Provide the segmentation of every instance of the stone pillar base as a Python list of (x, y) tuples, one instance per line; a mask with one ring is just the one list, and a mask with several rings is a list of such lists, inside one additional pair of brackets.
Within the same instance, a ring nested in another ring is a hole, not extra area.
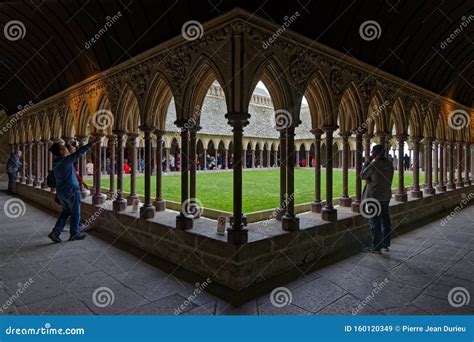
[(351, 208), (352, 212), (356, 213), (360, 213), (360, 201), (354, 200), (351, 204)]
[(95, 205), (99, 205), (103, 204), (106, 200), (106, 195), (101, 193), (97, 193), (99, 194), (94, 194), (94, 196), (92, 198), (92, 204)]
[(133, 205), (134, 200), (138, 199), (140, 198), (136, 195), (129, 195), (127, 198), (127, 205)]
[(124, 199), (118, 199), (113, 202), (113, 210), (117, 212), (121, 212), (126, 210), (125, 209), (127, 208), (127, 201)]
[(440, 192), (446, 192), (446, 187), (447, 186), (438, 184), (436, 188), (437, 191)]
[(295, 231), (299, 230), (299, 218), (294, 215), (286, 214), (282, 217), (282, 229), (286, 231)]
[(471, 181), (469, 180), (465, 180), (464, 183), (465, 186), (470, 186), (471, 185)]
[(107, 193), (107, 200), (113, 200), (117, 197), (117, 193), (115, 191), (111, 191)]
[(90, 193), (88, 190), (84, 190), (82, 191), (81, 192), (81, 198), (84, 199), (88, 197)]
[(464, 183), (461, 181), (457, 181), (455, 184), (456, 188), (460, 188), (464, 187)]
[(147, 206), (142, 206), (140, 209), (140, 218), (146, 219), (150, 219), (155, 217), (155, 207), (151, 204)]
[(454, 183), (448, 183), (447, 185), (447, 189), (449, 190), (453, 190), (457, 188), (456, 187)]
[(41, 185), (42, 184), (38, 181), (34, 181), (33, 183), (33, 187), (40, 187)]
[(166, 201), (162, 200), (155, 200), (153, 203), (154, 206), (156, 211), (164, 211), (166, 208)]
[(395, 196), (395, 200), (399, 202), (407, 202), (408, 198), (408, 197), (407, 193), (396, 193)]
[(193, 221), (192, 217), (188, 217), (184, 215), (182, 213), (176, 217), (176, 228), (179, 229), (184, 230), (188, 230), (193, 228)]
[(420, 190), (413, 190), (411, 192), (410, 191), (411, 197), (416, 198), (423, 198), (423, 192)]
[(351, 205), (352, 199), (349, 197), (341, 197), (339, 200), (339, 205), (345, 207), (350, 207)]
[(45, 183), (41, 183), (41, 189), (47, 189), (48, 187), (49, 186)]
[(333, 222), (337, 221), (337, 210), (333, 208), (323, 208), (322, 210), (322, 214), (321, 216), (323, 220)]
[(26, 183), (27, 185), (32, 186), (33, 184), (33, 180), (32, 179), (28, 179)]
[(239, 229), (236, 229), (232, 227), (227, 228), (227, 242), (236, 245), (240, 245), (244, 244), (248, 242), (248, 231), (247, 229), (243, 227)]
[(322, 207), (322, 202), (320, 201), (313, 201), (311, 204), (311, 211), (315, 213), (321, 213)]
[(275, 219), (281, 221), (283, 217), (286, 213), (286, 211), (287, 210), (278, 208), (274, 210), (276, 210), (276, 212)]
[(424, 193), (430, 195), (434, 195), (436, 192), (434, 188), (432, 187), (428, 188), (428, 187), (424, 189)]

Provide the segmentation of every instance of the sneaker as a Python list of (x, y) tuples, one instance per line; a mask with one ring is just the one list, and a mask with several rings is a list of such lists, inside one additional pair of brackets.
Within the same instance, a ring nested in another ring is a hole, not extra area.
[(369, 253), (378, 254), (382, 254), (380, 250), (376, 249), (375, 249), (372, 247), (366, 247), (362, 249), (362, 252)]
[(55, 243), (58, 243), (62, 242), (62, 241), (57, 234), (53, 231), (47, 236)]
[(79, 233), (79, 234), (72, 236), (69, 238), (69, 241), (83, 240), (85, 239), (87, 235), (83, 233)]

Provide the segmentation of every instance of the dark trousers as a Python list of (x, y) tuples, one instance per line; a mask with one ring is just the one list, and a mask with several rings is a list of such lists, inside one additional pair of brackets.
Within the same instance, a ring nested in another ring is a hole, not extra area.
[(13, 192), (14, 188), (15, 181), (16, 177), (16, 172), (9, 172), (7, 173), (8, 177), (8, 192)]
[(76, 191), (68, 198), (62, 201), (61, 200), (62, 211), (60, 216), (57, 221), (53, 231), (59, 236), (63, 230), (69, 217), (70, 219), (70, 235), (73, 236), (78, 235), (80, 232), (79, 226), (80, 216), (80, 212), (81, 198), (80, 191)]
[(380, 214), (369, 219), (369, 225), (371, 230), (372, 238), (372, 248), (379, 250), (384, 247), (389, 247), (391, 239), (391, 225), (389, 213), (389, 201), (380, 201), (381, 209)]

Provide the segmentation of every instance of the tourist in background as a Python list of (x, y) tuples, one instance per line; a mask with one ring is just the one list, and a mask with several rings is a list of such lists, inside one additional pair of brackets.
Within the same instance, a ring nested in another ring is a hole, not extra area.
[(6, 167), (6, 171), (8, 176), (8, 185), (7, 194), (11, 195), (14, 194), (13, 190), (17, 172), (20, 172), (22, 169), (22, 164), (21, 160), (22, 152), (21, 150), (17, 150), (16, 152), (11, 154), (10, 158), (8, 159)]
[(375, 145), (372, 149), (371, 155), (368, 163), (365, 163), (360, 175), (361, 179), (366, 180), (366, 185), (363, 192), (363, 201), (365, 204), (365, 208), (360, 208), (366, 213), (369, 218), (369, 224), (371, 231), (372, 241), (371, 245), (363, 249), (364, 252), (380, 254), (382, 249), (389, 251), (391, 236), (391, 225), (389, 213), (389, 203), (392, 196), (391, 190), (394, 171), (392, 162), (385, 158), (385, 150), (383, 145)]
[(94, 166), (91, 160), (88, 160), (86, 164), (86, 173), (88, 176), (92, 176), (94, 171)]

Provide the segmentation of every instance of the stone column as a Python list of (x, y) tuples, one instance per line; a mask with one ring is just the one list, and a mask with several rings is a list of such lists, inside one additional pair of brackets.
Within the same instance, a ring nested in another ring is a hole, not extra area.
[(291, 126), (286, 129), (287, 142), (286, 171), (286, 214), (282, 218), (282, 229), (288, 231), (294, 231), (299, 230), (299, 219), (300, 218), (296, 217), (294, 208), (295, 204), (294, 182), (295, 154), (295, 144), (294, 140), (295, 134), (295, 126)]
[(110, 185), (108, 197), (110, 199), (115, 199), (116, 195), (115, 186), (115, 158), (116, 152), (115, 145), (117, 140), (116, 136), (113, 134), (107, 136), (108, 140), (108, 144), (110, 156), (110, 171), (109, 169), (110, 175), (109, 173), (110, 179)]
[(454, 182), (454, 142), (452, 142), (448, 141), (447, 143), (446, 141), (446, 162), (448, 167), (447, 168), (447, 174), (448, 178), (447, 187), (448, 190), (453, 190), (457, 187), (456, 186)]
[(374, 135), (370, 134), (367, 133), (363, 135), (364, 143), (364, 161), (365, 163), (369, 163), (370, 161), (371, 143), (371, 139), (373, 136)]
[(128, 141), (130, 142), (131, 152), (130, 175), (130, 193), (127, 199), (127, 204), (132, 206), (134, 201), (139, 199), (136, 193), (136, 186), (137, 164), (137, 144), (138, 140), (137, 139), (139, 135), (138, 133), (128, 133)]
[(102, 174), (105, 175), (106, 173), (106, 158), (107, 152), (106, 154), (107, 148), (108, 147), (104, 146), (102, 148), (101, 154), (102, 152), (101, 158), (102, 156)]
[(25, 162), (27, 158), (27, 144), (25, 141), (22, 145), (22, 152), (23, 150), (22, 158), (23, 164), (22, 166), (21, 181), (22, 184), (26, 184), (26, 174), (27, 170), (26, 169), (27, 165), (25, 165)]
[(405, 189), (404, 180), (404, 162), (403, 158), (404, 154), (404, 145), (406, 138), (407, 140), (407, 135), (401, 134), (396, 137), (398, 141), (398, 152), (399, 156), (398, 161), (398, 181), (399, 185), (397, 191), (395, 195), (395, 200), (401, 202), (406, 202), (407, 200), (407, 193)]
[(426, 161), (425, 178), (426, 178), (425, 183), (426, 185), (424, 191), (425, 194), (435, 194), (435, 189), (433, 188), (432, 177), (433, 170), (432, 169), (432, 148), (433, 138), (425, 138), (424, 140), (426, 153), (425, 154)]
[(40, 180), (41, 160), (41, 152), (42, 142), (39, 141), (34, 144), (35, 148), (34, 154), (35, 162), (35, 175), (33, 185), (35, 187), (39, 187), (41, 184)]
[(207, 170), (207, 148), (203, 148), (203, 155), (204, 153), (203, 162), (203, 170)]
[[(102, 157), (101, 159), (102, 145), (101, 147), (102, 141), (99, 141), (94, 147), (94, 189), (95, 187), (94, 193), (92, 197), (92, 205), (99, 205), (104, 203), (106, 199), (106, 195), (101, 193), (101, 165)], [(93, 135), (98, 139), (102, 140), (104, 133), (94, 133)]]
[(457, 171), (456, 188), (464, 187), (463, 176), (462, 178), (463, 164), (463, 145), (460, 141), (456, 144), (457, 150), (457, 163), (456, 168), (457, 166)]
[(348, 161), (349, 155), (349, 145), (348, 141), (351, 134), (350, 132), (340, 132), (339, 134), (342, 138), (343, 147), (342, 154), (342, 160), (343, 182), (343, 190), (342, 195), (339, 202), (341, 206), (346, 207), (350, 207), (352, 201), (348, 194), (348, 169), (349, 159)]
[(225, 154), (224, 169), (226, 169), (227, 171), (228, 167), (228, 156), (229, 158), (228, 154), (229, 150), (227, 147), (225, 150)]
[(307, 164), (306, 162), (306, 167), (310, 167), (310, 150), (306, 150), (306, 158)]
[(113, 203), (113, 210), (119, 212), (124, 211), (127, 206), (127, 201), (123, 197), (123, 175), (124, 153), (124, 138), (127, 133), (126, 131), (118, 130), (113, 131), (117, 138), (117, 196)]
[(48, 159), (49, 154), (48, 147), (48, 141), (49, 140), (45, 139), (43, 141), (43, 150), (42, 148), (43, 156), (42, 158), (43, 160), (42, 166), (43, 170), (43, 177), (41, 185), (41, 188), (44, 189), (48, 188), (47, 183), (47, 176), (49, 171), (48, 168), (49, 164)]
[(181, 128), (181, 164), (180, 168), (181, 174), (181, 210), (179, 214), (176, 218), (176, 229), (187, 230), (193, 228), (193, 219), (192, 212), (194, 212), (193, 207), (196, 205), (193, 199), (189, 200), (189, 161), (189, 129), (187, 125), (187, 121), (184, 120), (180, 121), (176, 121), (175, 124)]
[(465, 152), (465, 168), (464, 185), (466, 186), (470, 186), (471, 184), (469, 173), (470, 173), (470, 157), (469, 144), (467, 143), (464, 144)]
[(166, 160), (165, 162), (166, 168), (166, 172), (170, 172), (171, 171), (170, 166), (170, 148), (166, 147), (165, 150), (165, 156)]
[(251, 152), (251, 168), (255, 168), (255, 149), (252, 149)]
[(151, 200), (151, 184), (152, 162), (152, 140), (151, 133), (156, 130), (154, 127), (142, 126), (141, 129), (144, 133), (144, 154), (142, 158), (144, 159), (144, 203), (140, 210), (140, 217), (144, 219), (149, 219), (154, 218), (155, 214), (155, 208)]
[(248, 231), (245, 227), (245, 223), (246, 219), (244, 218), (242, 204), (242, 179), (243, 171), (242, 167), (243, 135), (243, 129), (248, 123), (250, 116), (248, 113), (227, 113), (226, 117), (229, 123), (233, 128), (233, 153), (234, 157), (233, 170), (233, 215), (231, 219), (231, 225), (228, 229), (228, 242), (237, 245), (246, 243), (248, 240)]
[(326, 135), (326, 154), (327, 158), (326, 171), (326, 203), (322, 211), (322, 219), (328, 221), (337, 221), (337, 211), (333, 205), (333, 158), (332, 160), (333, 152), (333, 133), (339, 126), (323, 126), (322, 128)]
[(355, 138), (356, 144), (355, 159), (356, 181), (356, 191), (355, 200), (352, 202), (351, 207), (352, 211), (358, 213), (360, 212), (360, 205), (362, 198), (362, 181), (360, 177), (362, 166), (362, 152), (363, 148), (362, 143), (363, 136), (362, 135), (363, 132), (359, 130), (355, 130)]
[(433, 184), (435, 187), (438, 183), (439, 181), (439, 177), (438, 158), (438, 141), (434, 141), (433, 144), (433, 151), (432, 156), (433, 160), (432, 164), (433, 168), (434, 178)]
[(160, 130), (156, 130), (155, 132), (157, 144), (156, 151), (156, 155), (155, 159), (157, 160), (156, 177), (156, 195), (155, 200), (153, 203), (155, 207), (156, 211), (164, 211), (166, 208), (166, 203), (163, 199), (162, 194), (162, 154), (163, 139), (164, 131)]
[[(247, 168), (247, 151), (245, 148), (243, 151), (243, 168)], [(234, 154), (234, 158), (235, 160), (235, 156)]]
[(33, 152), (34, 144), (33, 142), (29, 142), (28, 153), (28, 176), (27, 185), (31, 185), (32, 186), (34, 181), (33, 170)]
[(436, 190), (440, 192), (444, 192), (446, 191), (446, 187), (444, 183), (445, 181), (445, 158), (444, 160), (445, 153), (444, 146), (444, 142), (445, 141), (442, 140), (438, 141), (439, 147), (439, 182), (436, 187)]
[(413, 147), (413, 184), (411, 194), (412, 197), (417, 198), (422, 198), (423, 194), (421, 190), (420, 192), (419, 177), (419, 145), (422, 138), (420, 137), (412, 137)]
[(311, 205), (311, 211), (317, 213), (321, 213), (322, 208), (321, 193), (321, 136), (323, 133), (323, 131), (319, 129), (314, 129), (310, 131), (315, 135), (315, 163), (314, 167), (315, 171), (315, 198)]
[(267, 162), (266, 167), (270, 168), (271, 166), (271, 150), (272, 149), (268, 148), (267, 153)]
[[(85, 154), (79, 158), (78, 163), (78, 171), (79, 175), (82, 179), (84, 178), (85, 168), (85, 162), (86, 158)], [(86, 140), (88, 136), (76, 136), (76, 140), (78, 141), (79, 147), (79, 148), (85, 145)], [(81, 199), (82, 198), (83, 199), (87, 197), (89, 193), (88, 191), (83, 184), (80, 184)], [(92, 147), (95, 148), (95, 147), (96, 146)]]
[(279, 129), (280, 149), (280, 204), (277, 210), (276, 215), (276, 219), (279, 220), (285, 215), (286, 211), (286, 206), (285, 202), (286, 198), (286, 167), (287, 161), (286, 163), (287, 153), (287, 140), (286, 133), (284, 129)]
[[(189, 164), (190, 172), (190, 199), (197, 199), (196, 192), (196, 173), (197, 169), (196, 160), (197, 137), (197, 133), (201, 128), (200, 126), (194, 125), (189, 128), (190, 134), (189, 150), (190, 158), (190, 166)], [(216, 159), (216, 168), (217, 166), (217, 157)], [(217, 149), (216, 154), (217, 156)]]

